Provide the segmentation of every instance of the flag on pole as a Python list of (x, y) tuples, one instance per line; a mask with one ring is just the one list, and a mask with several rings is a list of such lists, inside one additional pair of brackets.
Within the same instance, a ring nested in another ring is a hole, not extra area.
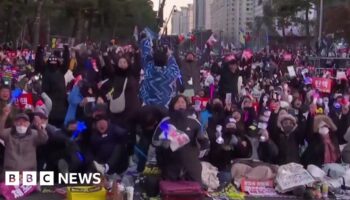
[(245, 44), (245, 35), (243, 29), (240, 29), (239, 35), (239, 39), (242, 46), (246, 45)]
[(209, 46), (213, 46), (217, 41), (217, 40), (214, 36), (213, 34), (212, 34), (207, 41), (207, 43)]

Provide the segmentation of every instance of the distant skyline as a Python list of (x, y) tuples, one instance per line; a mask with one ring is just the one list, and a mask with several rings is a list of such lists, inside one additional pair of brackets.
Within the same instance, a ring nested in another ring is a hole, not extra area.
[[(166, 2), (164, 10), (164, 19), (166, 19), (168, 18), (173, 7), (175, 5), (177, 8), (178, 9), (183, 6), (187, 6), (189, 4), (193, 4), (193, 0), (166, 0)], [(158, 10), (160, 0), (152, 0), (154, 4), (154, 10)], [(171, 19), (168, 25), (168, 32), (171, 32)]]

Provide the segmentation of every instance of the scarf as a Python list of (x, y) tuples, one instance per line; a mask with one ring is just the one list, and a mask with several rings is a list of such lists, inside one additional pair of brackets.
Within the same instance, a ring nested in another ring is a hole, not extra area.
[(324, 163), (335, 163), (338, 159), (339, 156), (338, 153), (335, 148), (329, 136), (330, 135), (327, 135), (322, 137), (324, 145), (325, 145), (324, 159)]

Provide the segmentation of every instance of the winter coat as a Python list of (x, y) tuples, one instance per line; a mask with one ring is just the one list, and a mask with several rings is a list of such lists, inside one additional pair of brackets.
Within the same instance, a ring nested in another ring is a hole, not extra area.
[(67, 110), (66, 89), (64, 75), (59, 69), (47, 69), (43, 75), (42, 87), (43, 91), (44, 92), (51, 98), (52, 102), (52, 110), (49, 119), (53, 121), (63, 121)]
[[(281, 114), (277, 115), (271, 115), (271, 117), (274, 116), (271, 120), (278, 120), (274, 122), (271, 122), (278, 125), (276, 126), (275, 126), (269, 131), (270, 137), (277, 146), (278, 148), (278, 155), (276, 161), (275, 159), (275, 163), (281, 165), (292, 162), (299, 163), (300, 163), (299, 146), (303, 144), (304, 140), (304, 131), (303, 127), (298, 126), (296, 118), (289, 114)], [(292, 132), (288, 134), (285, 133), (282, 127), (282, 121), (287, 119), (292, 120), (294, 124), (294, 127)]]
[(343, 163), (344, 162), (350, 164), (350, 129), (349, 127), (345, 135), (344, 136), (345, 141), (347, 141), (347, 143), (342, 151), (341, 155)]
[(90, 146), (92, 150), (92, 153), (96, 161), (102, 163), (106, 163), (110, 160), (112, 156), (116, 156), (117, 153), (124, 153), (122, 152), (114, 152), (115, 146), (119, 145), (123, 146), (125, 151), (126, 151), (127, 141), (127, 132), (126, 130), (114, 125), (110, 124), (109, 123), (108, 131), (107, 129), (106, 135), (103, 135), (96, 130), (93, 131), (91, 135), (90, 142)]
[[(182, 77), (182, 80), (185, 87), (185, 89), (194, 89), (195, 94), (199, 94), (197, 93), (201, 90), (200, 79), (200, 67), (197, 62), (194, 61), (192, 62), (183, 61), (180, 68)], [(192, 85), (188, 84), (191, 79), (192, 77)]]
[(143, 102), (147, 105), (157, 105), (167, 107), (170, 101), (176, 94), (176, 82), (180, 77), (180, 71), (175, 59), (172, 55), (168, 60), (167, 66), (156, 66), (155, 67), (152, 52), (151, 40), (145, 39), (140, 43), (142, 44), (141, 48), (142, 52), (141, 56), (142, 64), (144, 72), (144, 79), (142, 83), (140, 92), (140, 96)]
[(219, 88), (220, 97), (221, 97), (224, 101), (227, 93), (231, 93), (232, 97), (233, 98), (234, 98), (239, 96), (239, 92), (238, 83), (239, 76), (238, 72), (233, 73), (227, 68), (229, 67), (224, 67), (222, 70), (220, 75)]
[[(199, 153), (200, 148), (206, 149), (209, 147), (209, 142), (205, 133), (202, 131), (200, 123), (195, 119), (191, 117), (185, 118), (185, 122), (180, 123), (175, 119), (169, 118), (171, 117), (166, 117), (161, 121), (154, 134), (152, 143), (156, 147), (157, 157), (157, 161), (162, 171), (164, 178), (168, 180), (177, 180), (181, 178), (182, 170), (184, 170), (190, 180), (195, 181), (201, 183), (201, 175), (202, 167), (199, 158)], [(159, 138), (163, 131), (162, 128), (167, 124), (172, 125), (176, 127), (176, 129), (181, 131), (189, 137), (190, 142), (173, 152), (170, 148), (164, 148), (162, 142)], [(201, 145), (199, 149), (198, 144)]]
[[(119, 113), (112, 113), (112, 122), (122, 126), (126, 128), (129, 128), (131, 118), (135, 113), (141, 106), (141, 104), (138, 96), (139, 86), (138, 88), (139, 85), (137, 81), (134, 77), (135, 76), (126, 76), (128, 77), (126, 87), (124, 92), (125, 98), (125, 109), (123, 112)], [(123, 89), (125, 78), (125, 77), (120, 76), (116, 76), (111, 80), (106, 83), (102, 90), (108, 91), (108, 92), (104, 92), (103, 97), (105, 97), (112, 89), (114, 90), (113, 95), (113, 99), (118, 98), (121, 94)]]
[(37, 171), (37, 161), (36, 150), (37, 146), (45, 143), (48, 139), (47, 135), (46, 130), (36, 130), (29, 128), (26, 134), (22, 136), (18, 134), (14, 128), (10, 128), (6, 129), (4, 128), (5, 122), (3, 119), (0, 123), (0, 137), (5, 143), (4, 164), (3, 171)]
[(321, 123), (323, 123), (327, 124), (330, 130), (329, 135), (331, 141), (335, 149), (336, 153), (336, 155), (340, 155), (339, 143), (337, 137), (338, 136), (334, 133), (337, 131), (337, 127), (333, 122), (330, 117), (323, 115), (318, 115), (314, 117), (313, 122), (313, 133), (311, 137), (310, 136), (310, 141), (307, 148), (303, 154), (301, 160), (303, 165), (306, 166), (310, 164), (312, 164), (321, 167), (324, 163), (325, 147), (322, 136), (318, 133), (318, 130)]
[[(314, 133), (313, 137), (311, 138), (311, 142), (309, 143), (307, 148), (303, 154), (301, 158), (301, 163), (305, 166), (312, 164), (317, 166), (321, 168), (324, 163), (324, 160), (325, 148), (323, 140), (321, 135), (317, 133)], [(340, 155), (339, 143), (338, 143), (336, 135), (330, 131), (329, 135), (332, 143), (335, 148), (337, 155)], [(335, 162), (340, 162), (340, 156), (337, 161)]]

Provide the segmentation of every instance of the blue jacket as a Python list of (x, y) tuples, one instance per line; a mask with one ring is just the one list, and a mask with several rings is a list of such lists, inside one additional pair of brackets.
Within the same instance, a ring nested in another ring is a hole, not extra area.
[(153, 60), (151, 40), (145, 39), (141, 41), (141, 48), (142, 52), (141, 56), (144, 73), (144, 78), (143, 82), (141, 86), (140, 95), (141, 98), (146, 105), (156, 105), (163, 106), (167, 107), (170, 101), (176, 94), (176, 80), (181, 77), (179, 68), (174, 57), (173, 56), (169, 57), (168, 61), (167, 66), (163, 67), (159, 67), (154, 65), (154, 60)]

